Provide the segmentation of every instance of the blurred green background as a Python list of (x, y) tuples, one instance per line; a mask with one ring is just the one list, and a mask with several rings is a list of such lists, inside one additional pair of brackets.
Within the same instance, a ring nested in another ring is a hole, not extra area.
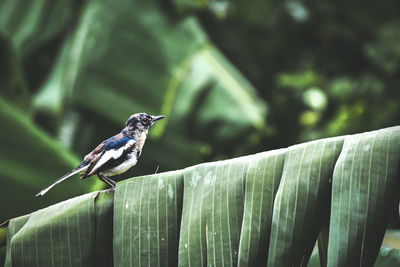
[(0, 221), (27, 213), (61, 200), (104, 187), (97, 179), (72, 179), (56, 187), (43, 198), (33, 197), (39, 190), (72, 168), (101, 141), (119, 132), (130, 115), (137, 112), (167, 115), (166, 119), (154, 127), (137, 166), (120, 177), (125, 178), (140, 175), (177, 169), (202, 162), (228, 158), (274, 149), (309, 140), (376, 129), (400, 124), (400, 20), (398, 13), (400, 2), (392, 0), (380, 1), (223, 1), (199, 1), (177, 0), (164, 1), (88, 0), (84, 1), (58, 0), (0, 0)]

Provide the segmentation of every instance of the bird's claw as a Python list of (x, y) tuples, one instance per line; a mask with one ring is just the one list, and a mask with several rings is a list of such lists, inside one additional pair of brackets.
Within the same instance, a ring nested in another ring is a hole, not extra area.
[(116, 189), (114, 188), (116, 187), (111, 187), (107, 189), (106, 192), (108, 194)]

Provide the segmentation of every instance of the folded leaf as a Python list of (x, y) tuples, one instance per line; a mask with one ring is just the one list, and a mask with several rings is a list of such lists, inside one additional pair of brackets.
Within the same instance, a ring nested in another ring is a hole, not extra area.
[[(118, 183), (115, 193), (92, 193), (63, 202), (23, 217), (10, 220), (7, 230), (6, 266), (19, 263), (29, 266), (34, 264), (51, 265), (63, 265), (108, 266), (112, 263), (117, 266), (156, 265), (184, 266), (223, 265), (258, 266), (307, 266), (311, 256), (313, 267), (316, 263), (315, 243), (320, 233), (319, 247), (322, 266), (372, 266), (379, 252), (391, 209), (399, 201), (395, 194), (398, 184), (400, 140), (400, 126), (371, 132), (319, 140), (286, 148), (229, 160), (201, 164), (177, 171), (135, 178)], [(391, 257), (386, 257), (382, 247), (379, 265), (398, 261), (397, 251), (386, 252)]]

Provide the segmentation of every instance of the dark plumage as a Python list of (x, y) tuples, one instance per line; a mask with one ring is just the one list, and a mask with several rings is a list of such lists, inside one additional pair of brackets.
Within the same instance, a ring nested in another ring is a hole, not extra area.
[(86, 155), (78, 167), (57, 180), (49, 186), (41, 191), (35, 196), (43, 195), (54, 186), (59, 183), (75, 174), (80, 173), (82, 179), (97, 174), (100, 180), (101, 180), (110, 186), (109, 190), (113, 190), (115, 187), (115, 182), (107, 177), (123, 173), (136, 164), (137, 160), (140, 155), (147, 136), (148, 131), (157, 120), (164, 118), (164, 116), (154, 116), (143, 113), (138, 113), (133, 115), (127, 120), (126, 127), (118, 134), (104, 141), (96, 147), (93, 151)]

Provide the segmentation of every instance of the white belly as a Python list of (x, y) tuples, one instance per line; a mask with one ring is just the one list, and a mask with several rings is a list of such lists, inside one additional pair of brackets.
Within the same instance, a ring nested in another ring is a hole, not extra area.
[(121, 164), (113, 168), (102, 172), (104, 175), (108, 176), (112, 176), (120, 174), (125, 172), (132, 167), (137, 164), (137, 159), (132, 152), (132, 156), (127, 160)]

